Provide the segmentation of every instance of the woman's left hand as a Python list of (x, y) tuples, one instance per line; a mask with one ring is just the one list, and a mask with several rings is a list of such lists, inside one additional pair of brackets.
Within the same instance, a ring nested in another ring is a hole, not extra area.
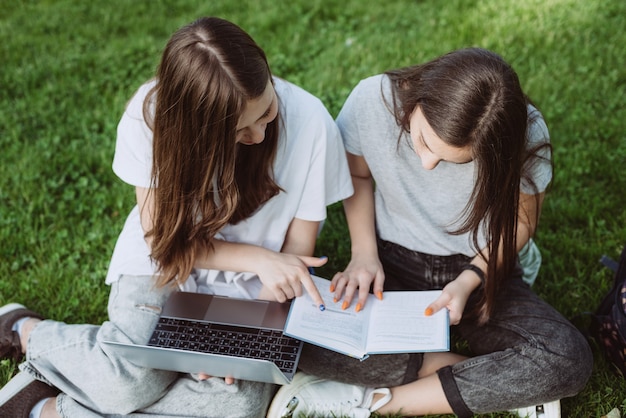
[(444, 287), (440, 296), (426, 308), (425, 315), (429, 316), (446, 307), (449, 312), (450, 325), (455, 325), (459, 323), (462, 317), (468, 298), (473, 291), (480, 283), (473, 272), (465, 270), (454, 280)]

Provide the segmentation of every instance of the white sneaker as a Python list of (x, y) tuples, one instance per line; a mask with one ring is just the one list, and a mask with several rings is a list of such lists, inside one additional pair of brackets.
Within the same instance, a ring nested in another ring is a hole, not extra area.
[(530, 407), (520, 408), (510, 412), (517, 413), (518, 417), (525, 418), (561, 418), (560, 399), (555, 401)]
[[(371, 413), (388, 403), (391, 399), (391, 394), (388, 388), (371, 389), (360, 386), (347, 384), (319, 378), (298, 371), (291, 383), (282, 387), (277, 393), (268, 411), (267, 418), (286, 418), (291, 417), (296, 418), (301, 416), (314, 417), (329, 417), (366, 418), (370, 417)], [(384, 394), (383, 398), (372, 405), (374, 394)]]

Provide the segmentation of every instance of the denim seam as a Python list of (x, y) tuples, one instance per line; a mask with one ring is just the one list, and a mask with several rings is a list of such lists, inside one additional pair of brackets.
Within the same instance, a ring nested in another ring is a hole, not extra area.
[(41, 381), (50, 385), (52, 385), (50, 381), (44, 376), (31, 364), (27, 361), (26, 361), (19, 365), (20, 370), (29, 374), (35, 379)]
[(57, 396), (56, 405), (56, 409), (58, 413), (62, 418), (66, 418), (66, 415), (64, 411), (64, 403), (66, 400), (67, 395), (61, 393)]
[(54, 353), (63, 352), (68, 348), (77, 346), (81, 345), (86, 342), (82, 340), (81, 341), (77, 341), (62, 345), (56, 345), (53, 349), (40, 350), (34, 354), (32, 353), (28, 355), (28, 360), (31, 362), (36, 362), (40, 358), (49, 356), (49, 354)]

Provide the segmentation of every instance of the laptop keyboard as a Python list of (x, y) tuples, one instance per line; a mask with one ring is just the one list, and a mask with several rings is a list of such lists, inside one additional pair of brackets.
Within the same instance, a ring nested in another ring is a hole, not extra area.
[(252, 328), (230, 326), (183, 319), (161, 317), (147, 345), (158, 347), (179, 349), (184, 350), (267, 360), (275, 363), (282, 372), (288, 375), (295, 373), (295, 365), (302, 342), (296, 339), (286, 336), (280, 331)]

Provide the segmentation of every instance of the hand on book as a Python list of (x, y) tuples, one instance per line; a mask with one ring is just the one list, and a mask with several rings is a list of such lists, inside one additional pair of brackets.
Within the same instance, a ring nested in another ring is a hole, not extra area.
[(263, 262), (259, 264), (256, 272), (263, 285), (260, 298), (268, 300), (275, 300), (281, 303), (302, 295), (303, 286), (320, 309), (324, 310), (324, 302), (311, 277), (308, 268), (311, 267), (320, 267), (328, 261), (326, 257), (319, 257), (300, 256), (284, 253), (271, 253), (271, 256), (266, 258)]
[(341, 300), (343, 296), (342, 309), (346, 310), (352, 303), (355, 293), (358, 295), (356, 304), (354, 309), (357, 313), (364, 308), (373, 281), (373, 292), (380, 301), (383, 297), (384, 273), (380, 262), (378, 258), (366, 257), (353, 257), (344, 271), (336, 273), (331, 281), (330, 291), (334, 293), (334, 302)]
[(449, 312), (449, 317), (450, 325), (455, 325), (459, 323), (462, 317), (463, 312), (468, 299), (475, 287), (468, 286), (466, 282), (461, 279), (462, 275), (458, 277), (443, 288), (441, 295), (427, 307), (424, 313), (426, 316), (430, 316), (442, 309), (447, 308)]

